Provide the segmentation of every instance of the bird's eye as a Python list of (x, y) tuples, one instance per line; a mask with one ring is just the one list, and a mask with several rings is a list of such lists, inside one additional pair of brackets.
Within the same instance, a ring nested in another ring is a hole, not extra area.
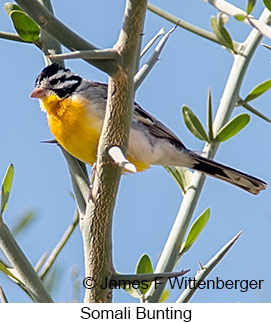
[(50, 81), (50, 85), (53, 85), (51, 86), (58, 84), (60, 80), (55, 78)]

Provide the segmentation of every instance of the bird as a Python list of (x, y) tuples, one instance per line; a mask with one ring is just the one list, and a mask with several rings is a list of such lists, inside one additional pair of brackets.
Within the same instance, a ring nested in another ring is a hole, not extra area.
[[(74, 157), (92, 166), (96, 160), (97, 148), (105, 114), (107, 98), (107, 84), (90, 81), (55, 63), (44, 67), (36, 79), (35, 86), (30, 97), (39, 99), (41, 110), (47, 113), (48, 125), (57, 142)], [(174, 166), (186, 167), (198, 171), (234, 185), (252, 194), (256, 195), (267, 187), (266, 182), (250, 175), (202, 156), (186, 147), (178, 137), (165, 125), (142, 108), (136, 101), (133, 107), (133, 114), (129, 136), (126, 158), (135, 165), (138, 172), (148, 169), (151, 165)]]

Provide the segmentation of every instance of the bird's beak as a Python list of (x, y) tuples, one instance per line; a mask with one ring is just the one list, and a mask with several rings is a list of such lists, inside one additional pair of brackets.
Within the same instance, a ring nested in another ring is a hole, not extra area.
[(46, 90), (42, 88), (38, 87), (34, 88), (34, 89), (30, 95), (30, 97), (34, 98), (38, 98), (40, 99), (45, 96), (46, 92)]

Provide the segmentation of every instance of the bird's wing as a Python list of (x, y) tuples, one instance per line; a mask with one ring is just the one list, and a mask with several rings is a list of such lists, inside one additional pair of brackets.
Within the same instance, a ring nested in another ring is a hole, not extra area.
[[(161, 122), (154, 117), (143, 109), (140, 105), (134, 102), (134, 119), (145, 126), (150, 134), (157, 138), (161, 138), (166, 139), (174, 145), (180, 148), (186, 149), (185, 145), (181, 141), (174, 133)], [(92, 100), (96, 98), (100, 100), (107, 100), (107, 90), (108, 86), (105, 84), (86, 80), (86, 87), (93, 90), (90, 94)]]
[(168, 128), (161, 122), (147, 112), (136, 103), (135, 102), (134, 116), (138, 122), (140, 122), (146, 126), (147, 127), (150, 134), (158, 138), (163, 138), (169, 140), (170, 142), (178, 147), (186, 149), (185, 145), (184, 145), (178, 137)]

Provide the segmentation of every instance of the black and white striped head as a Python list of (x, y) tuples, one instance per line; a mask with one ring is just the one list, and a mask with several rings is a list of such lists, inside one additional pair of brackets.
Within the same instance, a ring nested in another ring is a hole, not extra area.
[(55, 63), (53, 63), (43, 69), (37, 78), (35, 82), (35, 88), (30, 96), (35, 98), (39, 98), (41, 99), (50, 95), (55, 94), (60, 98), (64, 98), (68, 97), (73, 94), (80, 85), (83, 79), (78, 75), (73, 73), (68, 69), (62, 67)]

